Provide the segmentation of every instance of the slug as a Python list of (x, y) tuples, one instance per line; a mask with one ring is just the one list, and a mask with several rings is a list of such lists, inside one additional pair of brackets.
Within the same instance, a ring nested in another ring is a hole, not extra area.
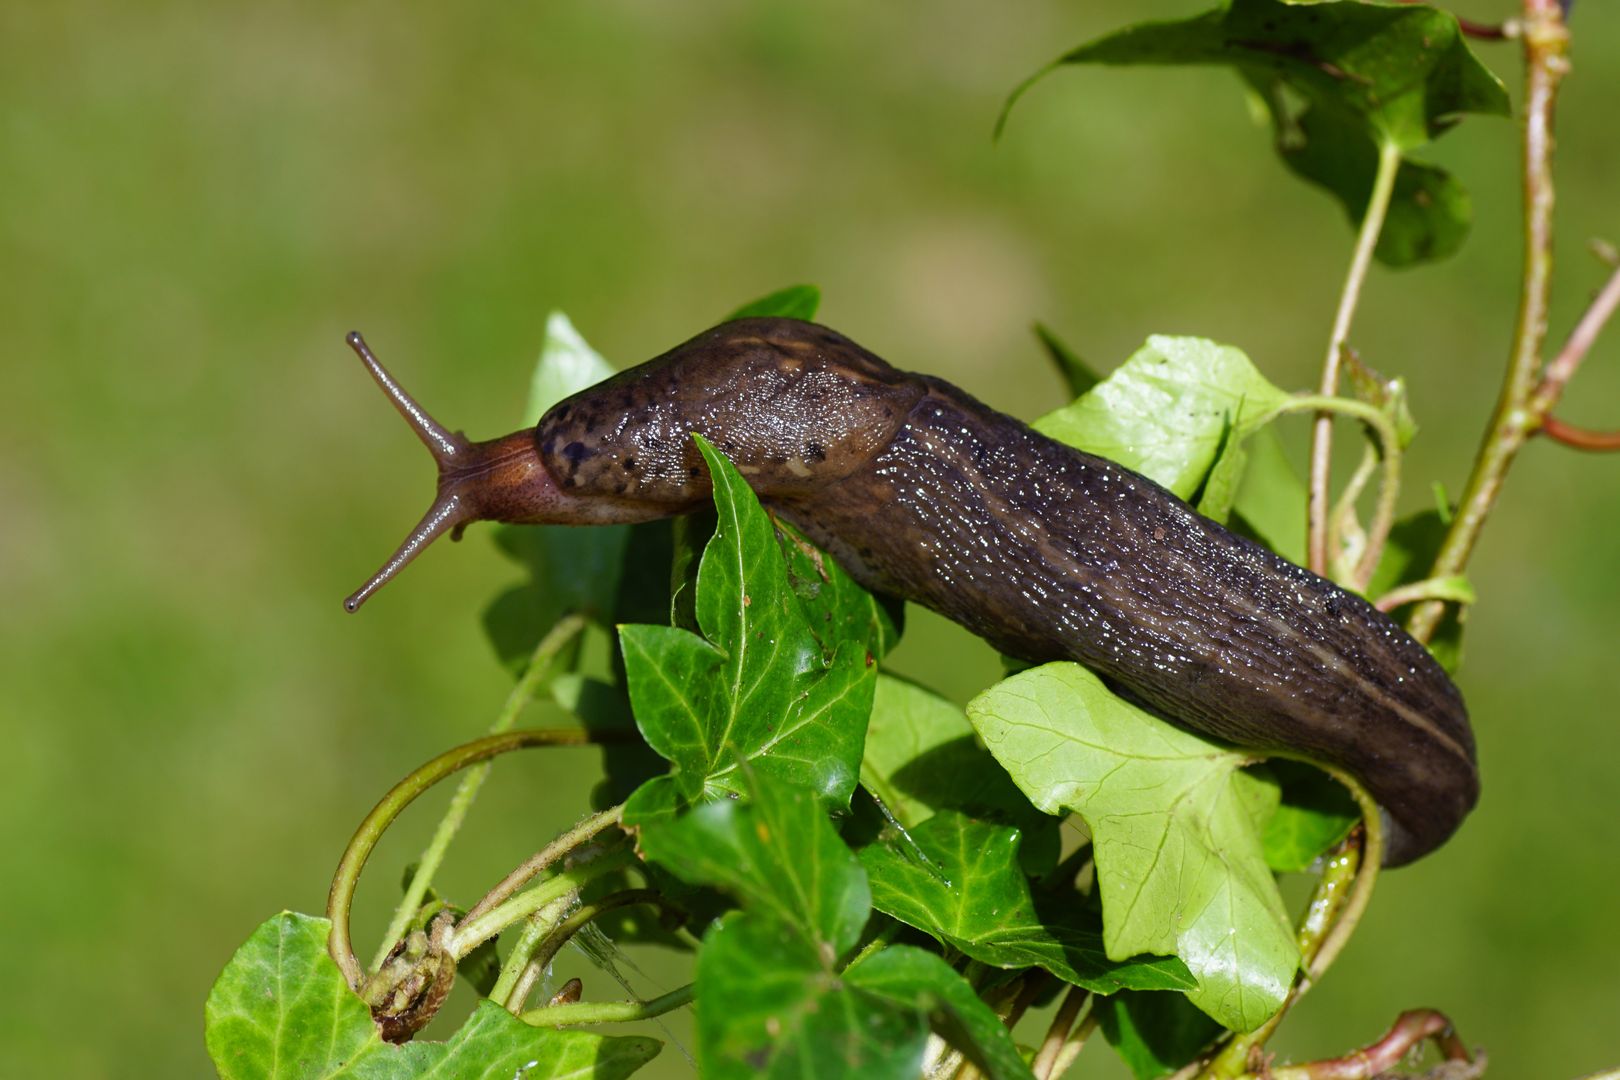
[(439, 467), (438, 498), (396, 554), (344, 604), (352, 612), (435, 538), (477, 520), (578, 525), (635, 522), (688, 512), (711, 499), (709, 476), (690, 434), (700, 433), (726, 454), (765, 504), (837, 559), (863, 586), (923, 604), (968, 628), (1007, 654), (1034, 663), (1063, 659), (1081, 662), (1130, 698), (1183, 726), (1235, 744), (1339, 766), (1358, 778), (1378, 801), (1390, 826), (1385, 865), (1408, 863), (1440, 846), (1456, 829), (1479, 797), (1474, 742), (1461, 694), (1425, 648), (1369, 603), (1206, 518), (1153, 482), (1116, 464), (1054, 441), (937, 378), (902, 372), (829, 328), (788, 318), (753, 318), (728, 322), (555, 405), (534, 428), (482, 443), (443, 430), (395, 383), (356, 333), (347, 340), (431, 452)]

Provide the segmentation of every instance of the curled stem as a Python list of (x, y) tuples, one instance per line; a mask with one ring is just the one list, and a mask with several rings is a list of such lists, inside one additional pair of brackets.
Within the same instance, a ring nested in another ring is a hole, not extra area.
[(523, 986), (534, 952), (551, 933), (572, 902), (572, 897), (566, 894), (530, 915), (511, 950), (488, 997), (490, 1001), (511, 1011), (520, 1011), (527, 996), (527, 987)]
[[(379, 969), (412, 922), (452, 840), (458, 831), (489, 772), (490, 765), (483, 762), (464, 776), (434, 834), (418, 861), (417, 868), (396, 910), (371, 965), (373, 971)], [(557, 657), (585, 628), (587, 623), (582, 615), (572, 614), (561, 618), (541, 640), (490, 729), (490, 735), (499, 734), (511, 729), (522, 710), (548, 680)]]
[[(1319, 393), (1322, 398), (1333, 399), (1338, 389), (1341, 364), (1354, 315), (1389, 204), (1400, 163), (1400, 148), (1391, 142), (1380, 145), (1377, 170), (1335, 316), (1325, 357)], [(1319, 410), (1313, 430), (1310, 471), (1307, 531), (1308, 567), (1316, 573), (1325, 574), (1328, 566), (1327, 529), (1331, 467), (1332, 416), (1329, 410)]]
[(1456, 1033), (1449, 1019), (1437, 1010), (1421, 1009), (1403, 1012), (1385, 1036), (1376, 1043), (1339, 1058), (1272, 1068), (1269, 1075), (1275, 1080), (1372, 1080), (1392, 1069), (1415, 1047), (1426, 1040), (1432, 1040), (1447, 1062), (1474, 1063), (1474, 1057)]
[(589, 1002), (549, 1005), (523, 1013), (519, 1018), (532, 1026), (556, 1027), (625, 1022), (656, 1017), (690, 1003), (694, 995), (694, 984), (688, 984), (659, 997), (647, 1001)]
[(412, 772), (385, 794), (359, 826), (342, 855), (329, 892), (327, 913), (332, 925), (329, 938), (329, 951), (352, 988), (359, 988), (366, 975), (352, 949), (349, 925), (350, 909), (361, 871), (383, 833), (407, 806), (434, 785), (460, 770), (510, 751), (541, 746), (579, 746), (598, 741), (598, 737), (579, 730), (524, 730), (483, 737), (445, 752)]

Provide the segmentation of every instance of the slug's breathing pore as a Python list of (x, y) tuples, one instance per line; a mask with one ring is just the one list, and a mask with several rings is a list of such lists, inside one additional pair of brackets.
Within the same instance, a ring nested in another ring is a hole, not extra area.
[(1445, 842), (1473, 806), (1479, 793), (1473, 737), (1459, 692), (1425, 648), (1369, 603), (1206, 518), (1144, 476), (1041, 435), (939, 379), (902, 372), (828, 328), (793, 319), (753, 318), (726, 323), (553, 406), (534, 429), (477, 444), (439, 426), (393, 381), (356, 333), (348, 342), (437, 461), (436, 501), (394, 556), (344, 604), (352, 612), (435, 538), (477, 520), (581, 525), (642, 521), (687, 512), (710, 500), (710, 480), (691, 434), (701, 434), (725, 454), (765, 504), (828, 552), (863, 586), (923, 604), (965, 626), (1007, 654), (1027, 661), (1076, 660), (1102, 675), (1115, 690), (1182, 726), (1243, 746), (1334, 764), (1360, 779), (1391, 822), (1386, 865), (1407, 863)]

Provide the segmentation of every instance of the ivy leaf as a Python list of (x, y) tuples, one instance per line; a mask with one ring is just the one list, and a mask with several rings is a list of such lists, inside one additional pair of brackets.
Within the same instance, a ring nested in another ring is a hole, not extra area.
[(770, 316), (809, 320), (813, 319), (819, 306), (821, 295), (819, 287), (811, 284), (801, 284), (779, 290), (739, 307), (722, 321), (730, 321), (744, 318)]
[(837, 562), (821, 552), (785, 523), (776, 521), (777, 536), (787, 567), (788, 578), (808, 617), (810, 629), (822, 643), (824, 652), (829, 658), (843, 641), (863, 644), (874, 660), (880, 661), (898, 642), (903, 626), (903, 603), (891, 598), (880, 598), (868, 592), (848, 575)]
[(1005, 1030), (962, 979), (931, 953), (893, 945), (838, 974), (795, 928), (749, 910), (726, 916), (707, 933), (698, 961), (696, 1021), (701, 1075), (716, 1080), (817, 1077), (860, 1077), (864, 1080), (913, 1080), (921, 1072), (931, 1023), (994, 1080), (1029, 1080), (1030, 1075)]
[(970, 984), (937, 954), (908, 946), (889, 946), (845, 970), (844, 981), (872, 998), (886, 1001), (896, 1010), (918, 1010), (929, 1017), (931, 1027), (964, 1053), (981, 1072), (997, 1080), (1028, 1080), (1032, 1075), (1002, 1021), (975, 992)]
[(533, 427), (550, 408), (559, 402), (613, 375), (615, 370), (588, 344), (562, 311), (552, 311), (548, 316), (541, 352), (531, 379), (530, 392), (523, 416), (523, 427)]
[(1361, 816), (1359, 808), (1347, 790), (1326, 773), (1303, 763), (1276, 758), (1264, 766), (1280, 787), (1279, 803), (1263, 827), (1262, 842), (1267, 863), (1274, 871), (1303, 872), (1309, 870), (1318, 858), (1345, 838)]
[[(1289, 397), (1263, 377), (1240, 349), (1193, 337), (1153, 336), (1119, 368), (1072, 404), (1036, 420), (1033, 426), (1044, 434), (1137, 471), (1188, 500), (1221, 465), (1223, 456), (1239, 454), (1244, 441), (1275, 416)], [(1220, 505), (1199, 506), (1201, 511), (1220, 520), (1230, 506), (1232, 485), (1227, 485)]]
[[(1377, 144), (1352, 121), (1312, 104), (1294, 116), (1287, 95), (1275, 84), (1256, 87), (1272, 118), (1275, 150), (1292, 173), (1331, 194), (1339, 203), (1352, 227), (1359, 229), (1375, 183), (1379, 157)], [(1401, 160), (1374, 254), (1382, 264), (1399, 268), (1440, 260), (1454, 254), (1466, 240), (1472, 224), (1472, 200), (1461, 183), (1442, 168), (1407, 157)]]
[(209, 1053), (222, 1080), (314, 1080), (339, 1076), (356, 1080), (404, 1080), (408, 1078), (451, 1080), (468, 1076), (522, 1075), (527, 1080), (568, 1077), (613, 1080), (631, 1075), (660, 1051), (659, 1041), (639, 1037), (606, 1037), (585, 1032), (530, 1027), (499, 1007), (484, 1001), (447, 1043), (419, 1041), (396, 1047), (381, 1040), (366, 1004), (350, 990), (326, 950), (329, 921), (285, 911), (262, 924), (235, 954), (211, 990), (205, 1009), (205, 1037)]
[(962, 709), (931, 691), (893, 676), (878, 674), (861, 771), (861, 781), (903, 825), (914, 825), (945, 808), (1014, 825), (1024, 836), (1018, 852), (1026, 874), (1039, 875), (1056, 865), (1061, 841), (1058, 822), (1032, 806), (993, 757), (980, 744)]
[(1102, 378), (1087, 361), (1063, 342), (1046, 325), (1036, 322), (1033, 329), (1057, 371), (1063, 377), (1071, 398), (1080, 396), (1091, 390)]
[(994, 686), (971, 702), (967, 713), (989, 748), (1035, 805), (1050, 813), (1077, 811), (1092, 830), (1107, 956), (1118, 961), (1143, 953), (1180, 956), (1200, 983), (1189, 999), (1221, 1024), (1235, 1030), (1252, 1030), (1278, 1010), (1289, 988), (1299, 959), (1288, 917), (1264, 858), (1257, 825), (1244, 786), (1258, 783), (1239, 772), (1250, 760), (1244, 753), (1179, 730), (1111, 694), (1094, 674), (1075, 664), (1062, 661), (1023, 672)]
[(1303, 564), (1306, 556), (1306, 537), (1305, 533), (1307, 494), (1305, 485), (1290, 463), (1275, 429), (1268, 426), (1255, 433), (1246, 446), (1248, 462), (1235, 494), (1232, 509), (1238, 525), (1279, 554), (1293, 562)]
[(1016, 828), (987, 824), (946, 810), (911, 831), (914, 849), (884, 844), (864, 848), (859, 856), (869, 875), (874, 907), (989, 966), (1015, 970), (1037, 965), (1069, 983), (1104, 994), (1128, 987), (1158, 990), (1194, 990), (1197, 985), (1183, 964), (1175, 959), (1137, 958), (1115, 963), (1106, 956), (1101, 935), (1072, 904), (1062, 914), (1038, 912), (1028, 880), (1018, 864), (1019, 832)]
[(1103, 1035), (1129, 1066), (1137, 1080), (1159, 1080), (1174, 1073), (1192, 1061), (1223, 1029), (1179, 995), (1126, 991), (1098, 1001), (1093, 1006)]
[(809, 788), (830, 803), (846, 806), (856, 783), (876, 671), (863, 643), (840, 642), (829, 662), (790, 581), (770, 520), (735, 467), (705, 441), (694, 435), (711, 471), (719, 524), (699, 567), (694, 611), (702, 636), (670, 626), (630, 625), (619, 628), (630, 697), (636, 720), (649, 745), (673, 765), (672, 773), (643, 785), (629, 800), (624, 820), (635, 827), (680, 805), (747, 793), (738, 772), (747, 765), (763, 783), (781, 782)]
[(869, 916), (871, 905), (866, 871), (830, 825), (824, 805), (808, 792), (788, 785), (760, 785), (751, 791), (752, 801), (745, 805), (729, 799), (697, 807), (673, 821), (648, 826), (640, 839), (643, 853), (689, 884), (716, 886), (737, 897), (744, 905), (802, 933), (831, 959), (854, 946)]
[[(1453, 15), (1431, 7), (1386, 5), (1346, 0), (1305, 4), (1286, 0), (1235, 0), (1188, 19), (1139, 24), (1076, 48), (1027, 80), (1010, 98), (1000, 119), (1032, 84), (1057, 67), (1069, 64), (1230, 66), (1258, 91), (1271, 113), (1278, 152), (1297, 175), (1332, 192), (1357, 223), (1368, 202), (1379, 147), (1389, 145), (1405, 154), (1443, 133), (1464, 114), (1508, 115), (1509, 103), (1503, 84), (1471, 53)], [(1435, 167), (1403, 158), (1378, 257), (1393, 266), (1449, 255), (1461, 242), (1471, 217), (1466, 195), (1454, 180)]]

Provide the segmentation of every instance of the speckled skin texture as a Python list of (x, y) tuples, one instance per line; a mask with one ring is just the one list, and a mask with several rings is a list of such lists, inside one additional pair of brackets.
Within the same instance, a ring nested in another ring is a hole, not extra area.
[(1386, 863), (1395, 866), (1432, 851), (1452, 834), (1478, 798), (1473, 738), (1459, 692), (1427, 651), (1372, 605), (1205, 518), (1151, 480), (1051, 440), (939, 380), (900, 372), (834, 331), (792, 319), (749, 319), (725, 324), (551, 409), (533, 433), (539, 457), (567, 505), (598, 508), (571, 520), (636, 520), (689, 510), (710, 498), (707, 474), (687, 433), (700, 432), (728, 455), (766, 503), (836, 557), (864, 585), (930, 606), (1023, 660), (1079, 660), (1127, 695), (1183, 726), (1238, 744), (1327, 762), (1357, 775), (1385, 810), (1392, 827)]

